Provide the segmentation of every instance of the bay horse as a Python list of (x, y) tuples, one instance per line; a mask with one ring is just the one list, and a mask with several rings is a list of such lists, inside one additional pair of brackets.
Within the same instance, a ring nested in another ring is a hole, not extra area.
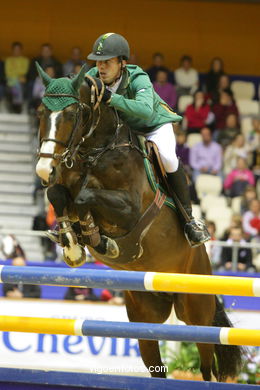
[[(63, 246), (65, 262), (73, 267), (84, 263), (84, 246), (88, 245), (90, 251), (96, 259), (117, 270), (125, 270), (182, 273), (211, 275), (211, 267), (204, 245), (194, 248), (190, 247), (185, 237), (176, 212), (162, 204), (162, 197), (154, 201), (155, 196), (149, 184), (143, 162), (144, 157), (135, 141), (133, 134), (127, 125), (121, 121), (117, 111), (102, 102), (94, 81), (91, 88), (84, 82), (85, 72), (84, 66), (78, 75), (71, 79), (67, 78), (52, 79), (38, 66), (39, 73), (46, 87), (43, 103), (38, 108), (40, 149), (36, 172), (48, 184), (47, 195), (54, 208), (59, 226), (59, 243)], [(125, 301), (129, 320), (136, 322), (162, 323), (166, 321), (174, 305), (177, 318), (189, 325), (214, 326), (232, 326), (217, 298), (211, 295), (141, 292), (125, 291)], [(200, 368), (204, 380), (212, 380), (225, 381), (227, 377), (237, 375), (241, 364), (242, 351), (240, 347), (197, 343), (201, 364)], [(140, 353), (146, 367), (161, 367), (160, 371), (152, 370), (152, 376), (165, 377), (165, 371), (160, 354), (158, 341), (139, 340)], [(102, 254), (102, 239), (106, 236), (112, 238), (118, 243), (119, 255), (114, 258)], [(148, 208), (156, 203), (158, 212), (141, 229), (136, 229)], [(140, 237), (130, 234), (136, 230)]]

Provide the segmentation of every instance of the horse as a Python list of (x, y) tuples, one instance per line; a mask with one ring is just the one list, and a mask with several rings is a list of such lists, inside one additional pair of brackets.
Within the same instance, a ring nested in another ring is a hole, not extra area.
[[(47, 195), (54, 208), (59, 226), (59, 242), (64, 249), (64, 258), (66, 263), (72, 266), (78, 266), (84, 262), (84, 246), (86, 245), (95, 258), (114, 269), (125, 270), (198, 274), (211, 275), (211, 267), (204, 245), (192, 249), (186, 239), (177, 213), (164, 204), (164, 200), (157, 190), (156, 197), (148, 181), (143, 162), (144, 154), (138, 145), (133, 132), (121, 119), (117, 111), (103, 102), (93, 78), (91, 87), (84, 82), (85, 68), (83, 67), (78, 75), (72, 78), (51, 79), (38, 65), (38, 71), (46, 87), (43, 102), (38, 109), (39, 123), (39, 159), (35, 170), (47, 185)], [(125, 291), (125, 302), (129, 320), (135, 322), (164, 323), (170, 315), (173, 305), (178, 319), (189, 325), (214, 326), (232, 326), (222, 306), (216, 297), (211, 295)], [(197, 347), (200, 355), (200, 369), (204, 380), (209, 381), (214, 380), (225, 381), (228, 376), (234, 377), (239, 372), (243, 352), (240, 347), (197, 343)], [(139, 346), (142, 359), (146, 367), (158, 367), (162, 369), (150, 370), (152, 377), (166, 377), (165, 368), (161, 359), (158, 341), (139, 340)], [(102, 243), (105, 237), (112, 239), (118, 244), (118, 252), (113, 256), (108, 257), (102, 250)], [(152, 208), (155, 212), (148, 215)]]

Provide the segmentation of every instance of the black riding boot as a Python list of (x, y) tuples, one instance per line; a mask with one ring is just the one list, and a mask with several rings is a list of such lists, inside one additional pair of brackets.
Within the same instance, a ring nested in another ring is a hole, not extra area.
[(196, 247), (211, 239), (210, 238), (210, 234), (202, 220), (196, 221), (192, 215), (192, 210), (189, 189), (186, 178), (184, 170), (181, 163), (180, 163), (177, 171), (173, 173), (167, 173), (167, 180), (174, 199), (178, 209), (181, 215), (181, 219), (184, 224), (184, 232), (187, 239), (191, 247)]

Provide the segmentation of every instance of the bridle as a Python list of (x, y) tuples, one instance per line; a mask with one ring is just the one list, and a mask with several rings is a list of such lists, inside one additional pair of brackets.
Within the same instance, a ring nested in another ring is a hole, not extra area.
[[(43, 153), (38, 150), (38, 156), (41, 158), (49, 158), (60, 161), (61, 164), (64, 163), (67, 169), (71, 169), (74, 164), (74, 159), (85, 140), (91, 136), (97, 127), (100, 121), (101, 113), (100, 104), (106, 87), (103, 82), (100, 93), (95, 79), (88, 75), (85, 76), (90, 79), (92, 83), (91, 89), (90, 104), (91, 108), (89, 117), (87, 121), (83, 124), (83, 116), (84, 110), (88, 107), (86, 103), (80, 102), (80, 98), (78, 96), (69, 94), (45, 94), (44, 97), (71, 97), (77, 100), (76, 120), (71, 133), (68, 143), (51, 138), (44, 138), (40, 140), (40, 145), (39, 150), (40, 150), (42, 142), (53, 142), (66, 148), (63, 153)], [(114, 150), (115, 148), (126, 147), (135, 148), (143, 155), (142, 150), (134, 143), (130, 129), (128, 130), (129, 138), (128, 142), (119, 144), (117, 142), (120, 130), (123, 125), (116, 110), (114, 110), (116, 119), (116, 130), (112, 141), (106, 146), (99, 148), (92, 148), (88, 153), (80, 154), (81, 160), (89, 167), (95, 166), (97, 162), (103, 155), (103, 154), (109, 150)], [(83, 135), (78, 143), (74, 147), (74, 140), (79, 130), (83, 126), (87, 126), (89, 122), (90, 125), (87, 134)]]

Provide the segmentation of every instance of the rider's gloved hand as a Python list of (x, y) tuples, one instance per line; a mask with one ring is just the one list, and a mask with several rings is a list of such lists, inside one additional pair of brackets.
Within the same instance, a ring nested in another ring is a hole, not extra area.
[[(110, 101), (112, 93), (105, 87), (105, 89), (102, 97), (102, 101), (107, 103), (108, 102)], [(98, 89), (98, 93), (100, 94), (102, 90), (103, 83), (100, 79), (96, 77), (92, 77), (95, 81)], [(87, 84), (91, 87), (93, 84), (91, 80), (87, 77), (85, 77), (85, 80)]]

